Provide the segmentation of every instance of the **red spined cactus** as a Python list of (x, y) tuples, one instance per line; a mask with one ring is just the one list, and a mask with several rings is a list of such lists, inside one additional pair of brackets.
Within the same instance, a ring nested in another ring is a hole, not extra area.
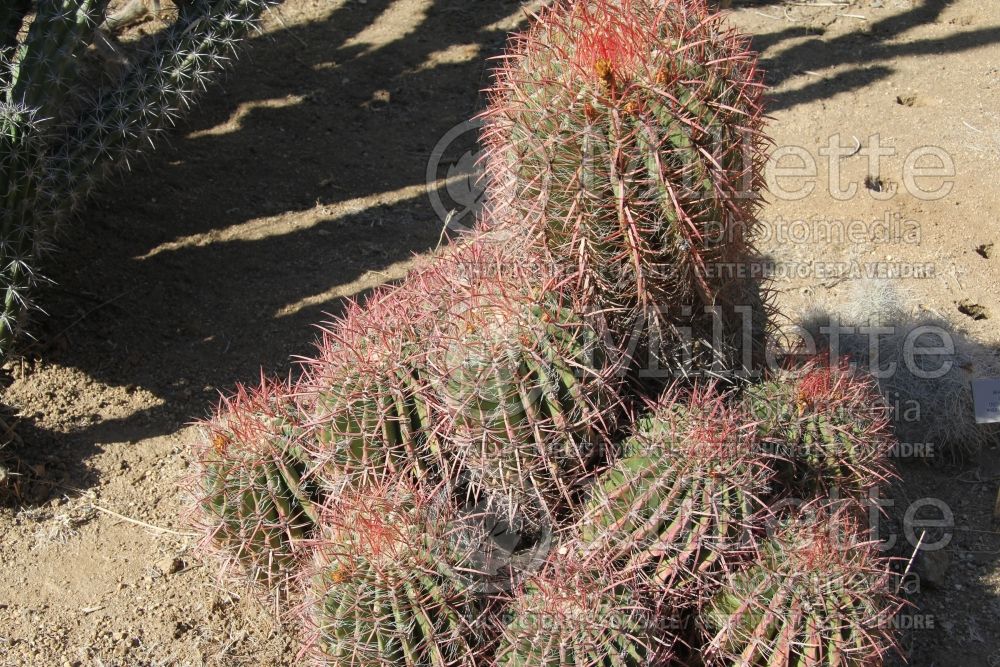
[(484, 663), (497, 634), (488, 611), (491, 601), (469, 585), (467, 551), (451, 536), (456, 527), (455, 515), (433, 488), (399, 480), (374, 483), (366, 489), (345, 489), (324, 507), (321, 517), (322, 528), (315, 545), (313, 566), (303, 573), (306, 603), (301, 607), (304, 626), (311, 629), (307, 642), (319, 664), (343, 667), (381, 667), (385, 665), (440, 665), (444, 667), (476, 667)]
[(619, 568), (607, 561), (577, 561), (560, 553), (554, 553), (545, 568), (534, 578), (526, 583), (509, 610), (510, 620), (503, 633), (494, 663), (500, 667), (561, 667), (566, 664), (581, 667), (642, 667), (670, 664), (675, 654), (676, 626), (670, 610), (656, 605), (650, 591), (650, 580), (638, 571)]
[(727, 28), (719, 16), (710, 14), (704, 0), (584, 0), (560, 0), (541, 13), (530, 31), (514, 38), (502, 59), (490, 95), (483, 134), (493, 220), (526, 230), (577, 275), (581, 301), (606, 314), (622, 339), (628, 337), (639, 323), (646, 333), (641, 342), (658, 361), (680, 371), (700, 370), (718, 374), (759, 366), (768, 311), (766, 291), (750, 274), (765, 155), (762, 102), (764, 87), (747, 39)]
[(835, 494), (846, 499), (865, 500), (870, 489), (889, 480), (894, 474), (889, 456), (896, 441), (891, 432), (888, 408), (879, 393), (874, 379), (851, 366), (845, 359), (831, 361), (827, 354), (819, 354), (794, 367), (780, 371), (763, 383), (749, 387), (743, 395), (743, 406), (758, 424), (758, 450), (773, 457), (785, 491), (810, 498), (817, 495)]
[(204, 437), (197, 441), (198, 476), (193, 488), (199, 502), (196, 521), (205, 534), (203, 548), (221, 555), (226, 563), (238, 565), (251, 579), (283, 591), (290, 573), (303, 554), (314, 529), (317, 509), (321, 496), (310, 460), (303, 447), (304, 419), (295, 401), (294, 391), (288, 382), (263, 380), (258, 388), (238, 387), (233, 395), (223, 400), (215, 417), (203, 424)]
[(684, 390), (673, 388), (664, 393), (649, 416), (639, 421), (633, 436), (623, 444), (621, 456), (597, 480), (574, 531), (586, 555), (611, 559), (625, 567), (647, 571), (672, 606), (693, 604), (711, 592), (720, 575), (748, 556), (768, 514), (765, 504), (773, 474), (767, 463), (753, 448), (754, 427), (733, 404), (733, 395), (710, 386)]
[(701, 616), (709, 640), (703, 652), (706, 665), (745, 665), (749, 667), (820, 664), (841, 667), (879, 666), (896, 644), (891, 621), (901, 605), (891, 589), (889, 560), (878, 554), (877, 544), (868, 540), (849, 512), (814, 504), (780, 526), (771, 539), (762, 543), (758, 557), (748, 568), (732, 574)]

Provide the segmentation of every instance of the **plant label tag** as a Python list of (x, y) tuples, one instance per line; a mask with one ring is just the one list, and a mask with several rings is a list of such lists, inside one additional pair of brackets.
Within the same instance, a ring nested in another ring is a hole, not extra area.
[(972, 386), (975, 408), (976, 422), (980, 424), (1000, 423), (1000, 378), (989, 378), (972, 380)]

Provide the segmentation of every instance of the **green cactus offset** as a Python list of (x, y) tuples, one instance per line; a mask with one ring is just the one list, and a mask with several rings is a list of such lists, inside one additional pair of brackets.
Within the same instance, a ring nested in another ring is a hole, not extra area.
[(763, 543), (753, 564), (729, 577), (725, 586), (708, 605), (702, 619), (709, 638), (704, 654), (706, 666), (743, 665), (748, 667), (826, 665), (833, 667), (869, 667), (880, 665), (895, 645), (891, 621), (900, 606), (891, 589), (888, 559), (878, 556), (878, 546), (868, 540), (846, 512), (831, 512), (815, 504), (802, 515), (780, 526), (773, 538)]
[(481, 502), (517, 530), (537, 528), (570, 502), (578, 482), (604, 453), (620, 411), (613, 368), (603, 356), (595, 333), (561, 301), (561, 286), (538, 259), (509, 252), (504, 246), (478, 239), (445, 254), (426, 269), (414, 271), (401, 286), (378, 293), (363, 308), (353, 307), (328, 330), (317, 359), (307, 365), (306, 392), (312, 405), (314, 455), (336, 480), (346, 472), (354, 480), (415, 473), (416, 478), (447, 482), (470, 500)]
[(659, 589), (675, 607), (699, 600), (721, 574), (745, 557), (765, 519), (765, 503), (773, 472), (752, 449), (753, 433), (739, 412), (728, 405), (733, 397), (710, 386), (687, 390), (673, 389), (666, 391), (650, 415), (639, 421), (635, 434), (622, 447), (621, 456), (598, 478), (574, 531), (585, 553), (613, 559), (624, 567), (644, 569), (651, 573)]

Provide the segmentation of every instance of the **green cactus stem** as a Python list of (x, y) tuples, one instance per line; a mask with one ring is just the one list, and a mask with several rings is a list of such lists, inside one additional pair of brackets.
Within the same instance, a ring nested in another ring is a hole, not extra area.
[(622, 345), (637, 345), (636, 334), (663, 371), (728, 374), (760, 363), (768, 297), (758, 278), (751, 276), (766, 140), (762, 133), (764, 87), (747, 39), (726, 27), (721, 17), (710, 14), (704, 0), (590, 0), (583, 2), (560, 0), (541, 12), (530, 31), (513, 39), (497, 70), (484, 130), (491, 208), (496, 222), (528, 229), (561, 263), (578, 273), (578, 288), (594, 309), (606, 314)]

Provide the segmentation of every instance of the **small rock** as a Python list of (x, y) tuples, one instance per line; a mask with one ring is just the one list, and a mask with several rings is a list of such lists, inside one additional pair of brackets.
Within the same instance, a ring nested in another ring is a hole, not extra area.
[(173, 635), (174, 639), (179, 639), (191, 629), (192, 625), (188, 623), (184, 622), (176, 622)]
[(994, 243), (990, 243), (982, 244), (976, 248), (976, 252), (984, 258), (989, 259), (991, 258), (993, 253)]
[(888, 184), (882, 177), (869, 175), (865, 180), (865, 185), (868, 190), (881, 193), (888, 189)]
[(166, 576), (174, 574), (182, 570), (184, 566), (184, 563), (182, 559), (177, 557), (167, 557), (156, 562), (155, 567), (162, 574)]
[(921, 583), (939, 589), (943, 587), (946, 576), (950, 566), (950, 554), (945, 548), (932, 551), (921, 551), (916, 562), (916, 569), (920, 579)]
[(364, 108), (371, 110), (378, 110), (383, 108), (391, 102), (391, 95), (390, 91), (383, 89), (379, 89), (374, 92), (371, 99), (361, 105)]
[(977, 321), (982, 320), (989, 319), (989, 313), (985, 306), (974, 302), (969, 299), (963, 299), (958, 304), (958, 310), (962, 313)]

